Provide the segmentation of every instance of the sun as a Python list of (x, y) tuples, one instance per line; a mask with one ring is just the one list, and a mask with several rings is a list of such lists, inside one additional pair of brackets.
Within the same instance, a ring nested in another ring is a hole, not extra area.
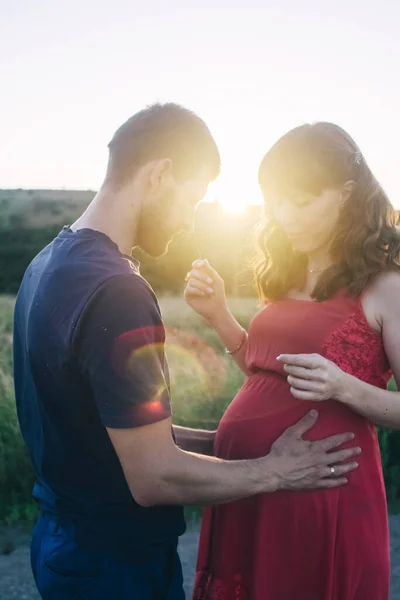
[(248, 206), (260, 203), (260, 195), (259, 190), (250, 190), (248, 184), (244, 181), (238, 181), (236, 176), (232, 175), (231, 179), (224, 179), (220, 178), (210, 185), (206, 196), (205, 201), (212, 202), (218, 202), (222, 207), (224, 211), (233, 215), (239, 215), (245, 213)]
[(245, 213), (246, 209), (248, 205), (247, 203), (242, 201), (241, 197), (237, 197), (229, 196), (231, 197), (219, 200), (225, 212), (234, 215), (239, 215)]

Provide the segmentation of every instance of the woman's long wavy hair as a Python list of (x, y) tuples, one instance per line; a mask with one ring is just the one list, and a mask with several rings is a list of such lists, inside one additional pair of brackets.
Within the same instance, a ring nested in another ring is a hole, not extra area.
[(330, 247), (330, 254), (333, 264), (321, 274), (311, 296), (318, 302), (331, 297), (340, 289), (346, 289), (349, 295), (358, 296), (374, 276), (383, 270), (400, 269), (400, 232), (397, 226), (398, 216), (384, 191), (370, 170), (354, 140), (342, 129), (334, 124), (321, 122), (313, 124), (306, 124), (289, 131), (271, 148), (262, 161), (259, 170), (259, 183), (265, 198), (265, 212), (266, 222), (258, 239), (262, 256), (255, 269), (257, 288), (262, 299), (275, 300), (283, 298), (293, 289), (304, 290), (307, 278), (307, 257), (294, 249), (290, 241), (273, 216), (273, 207), (267, 200), (272, 197), (285, 197), (293, 192), (317, 195), (327, 189), (338, 189), (347, 181), (355, 182), (350, 196), (343, 206)]

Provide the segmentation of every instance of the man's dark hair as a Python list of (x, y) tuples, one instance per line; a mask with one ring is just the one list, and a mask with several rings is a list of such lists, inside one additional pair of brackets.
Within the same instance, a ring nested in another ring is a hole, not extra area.
[(203, 167), (209, 167), (211, 181), (218, 177), (220, 169), (220, 155), (215, 142), (205, 122), (193, 112), (183, 107), (173, 103), (151, 105), (135, 114), (119, 127), (109, 144), (110, 158), (107, 175), (108, 180), (120, 185), (131, 178), (140, 167), (153, 160), (169, 158), (172, 162), (173, 173), (176, 178), (182, 180), (189, 179), (196, 176)]

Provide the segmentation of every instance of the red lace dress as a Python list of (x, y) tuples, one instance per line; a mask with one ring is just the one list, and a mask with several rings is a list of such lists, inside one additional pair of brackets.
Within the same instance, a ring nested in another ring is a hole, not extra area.
[(194, 600), (387, 600), (389, 591), (389, 539), (385, 491), (377, 435), (373, 424), (335, 400), (316, 403), (295, 399), (290, 393), (282, 365), (275, 358), (282, 353), (319, 353), (333, 361), (343, 370), (377, 387), (385, 388), (390, 376), (390, 370), (379, 335), (368, 326), (360, 301), (340, 292), (335, 298), (319, 303), (290, 299), (268, 304), (253, 320), (249, 329), (249, 342), (246, 360), (252, 373), (228, 408), (220, 423), (215, 442), (215, 456), (234, 460), (263, 456), (286, 428), (298, 421), (311, 407), (318, 408), (320, 415), (316, 425), (304, 438), (314, 440), (345, 431), (355, 431), (357, 444), (362, 447), (358, 470), (352, 473), (346, 486), (338, 489), (297, 492), (284, 491), (261, 495), (207, 509), (203, 518), (194, 595)]

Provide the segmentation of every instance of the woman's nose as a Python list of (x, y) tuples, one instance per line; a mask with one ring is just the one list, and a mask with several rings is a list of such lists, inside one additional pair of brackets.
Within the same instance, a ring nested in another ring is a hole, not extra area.
[(278, 221), (283, 225), (287, 226), (288, 225), (292, 225), (296, 220), (295, 210), (293, 210), (293, 205), (287, 202), (285, 202), (278, 206), (275, 210), (275, 216)]

